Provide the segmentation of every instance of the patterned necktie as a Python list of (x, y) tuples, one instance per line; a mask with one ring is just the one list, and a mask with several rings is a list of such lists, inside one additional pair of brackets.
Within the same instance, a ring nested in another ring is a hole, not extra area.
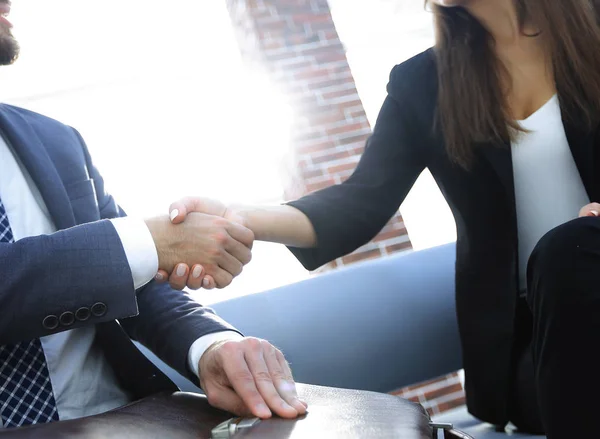
[[(0, 346), (0, 411), (1, 425), (7, 428), (55, 421), (59, 419), (46, 362), (40, 339)], [(0, 198), (0, 243), (14, 242), (13, 235), (3, 203)]]

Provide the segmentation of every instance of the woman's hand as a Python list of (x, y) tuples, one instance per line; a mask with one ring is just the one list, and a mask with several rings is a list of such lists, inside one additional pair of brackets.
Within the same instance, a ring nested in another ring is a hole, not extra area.
[(579, 217), (599, 217), (600, 215), (600, 204), (598, 203), (590, 203), (582, 208), (579, 213)]

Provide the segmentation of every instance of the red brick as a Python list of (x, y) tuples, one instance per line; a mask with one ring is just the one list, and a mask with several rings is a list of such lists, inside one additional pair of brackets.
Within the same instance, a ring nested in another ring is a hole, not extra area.
[(308, 170), (302, 173), (302, 177), (306, 180), (313, 179), (311, 178), (321, 177), (325, 175), (322, 169), (315, 169), (311, 170)]
[(466, 404), (466, 396), (462, 396), (454, 400), (443, 402), (438, 404), (438, 411), (439, 413), (443, 413), (453, 409), (456, 408), (460, 407)]
[(351, 143), (360, 142), (366, 142), (370, 135), (370, 133), (368, 134), (359, 134), (346, 137), (338, 140), (338, 144), (342, 145), (346, 145)]
[(374, 239), (375, 242), (378, 242), (387, 240), (398, 237), (407, 235), (407, 229), (405, 228), (401, 228), (399, 229), (394, 229), (380, 232)]
[(354, 263), (360, 261), (368, 260), (378, 258), (382, 256), (381, 249), (374, 249), (367, 251), (361, 251), (359, 250), (355, 253), (353, 253), (342, 258), (344, 264), (349, 264)]
[(307, 193), (311, 193), (318, 190), (331, 186), (335, 184), (335, 181), (332, 179), (321, 182), (315, 183), (310, 183), (306, 185), (306, 189)]
[(290, 15), (294, 22), (305, 23), (327, 23), (331, 25), (333, 20), (329, 13), (313, 14), (303, 14), (298, 13)]
[[(329, 75), (325, 77), (321, 77), (314, 81), (307, 84), (308, 90), (321, 90), (325, 88), (336, 87), (346, 87), (350, 86), (354, 84), (353, 78), (348, 77), (344, 79), (331, 79)], [(357, 88), (351, 87), (355, 90)]]
[(317, 143), (308, 143), (304, 146), (298, 148), (298, 151), (304, 154), (308, 154), (316, 152), (320, 152), (335, 147), (334, 143), (330, 140), (324, 141), (317, 141)]
[(347, 63), (346, 53), (342, 51), (332, 51), (322, 51), (311, 55), (317, 64), (322, 64), (321, 67), (327, 67), (327, 64), (332, 63), (340, 63), (340, 67), (338, 71), (344, 71), (345, 69), (344, 65)]
[(458, 383), (445, 387), (441, 387), (435, 390), (429, 391), (424, 393), (425, 399), (430, 400), (436, 399), (445, 396), (450, 395), (454, 393), (461, 392), (463, 391), (463, 386), (459, 383)]
[(327, 69), (315, 68), (314, 69), (296, 72), (294, 72), (293, 77), (296, 79), (303, 80), (308, 79), (329, 77), (330, 73)]
[(406, 241), (406, 242), (390, 245), (385, 247), (388, 252), (389, 253), (393, 253), (407, 250), (412, 249), (412, 245), (410, 241)]
[(334, 166), (328, 168), (327, 171), (330, 174), (336, 174), (347, 171), (352, 171), (356, 168), (357, 162), (348, 162), (350, 163), (346, 163)]
[(344, 158), (350, 157), (350, 156), (347, 151), (337, 151), (339, 152), (335, 152), (321, 156), (315, 157), (312, 158), (313, 163), (318, 164), (329, 162), (334, 160), (338, 160)]
[(329, 125), (343, 123), (346, 121), (343, 116), (340, 112), (333, 110), (325, 109), (328, 111), (322, 112), (316, 112), (311, 114), (307, 114), (306, 117), (307, 122), (311, 124), (311, 126), (315, 127), (323, 125)]
[(346, 123), (340, 126), (330, 128), (326, 130), (326, 134), (330, 136), (334, 136), (338, 134), (349, 133), (363, 129), (370, 129), (369, 125), (363, 122), (359, 123), (351, 124)]
[(350, 108), (358, 106), (361, 106), (362, 108), (362, 103), (360, 99), (358, 98), (357, 100), (344, 102), (337, 104), (338, 107), (343, 110), (343, 109)]

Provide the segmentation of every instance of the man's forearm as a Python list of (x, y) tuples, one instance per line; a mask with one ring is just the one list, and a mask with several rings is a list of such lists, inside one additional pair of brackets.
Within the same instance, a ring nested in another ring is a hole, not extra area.
[(235, 209), (236, 213), (242, 217), (246, 222), (246, 226), (255, 233), (255, 239), (263, 241), (279, 243), (293, 247), (308, 248), (316, 246), (317, 242), (317, 238), (312, 224), (307, 216), (299, 210), (293, 207), (285, 205), (277, 206), (244, 206)]

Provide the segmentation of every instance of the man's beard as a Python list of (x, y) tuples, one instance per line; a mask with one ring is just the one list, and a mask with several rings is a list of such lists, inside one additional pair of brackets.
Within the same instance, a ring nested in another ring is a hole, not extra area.
[(12, 34), (10, 29), (0, 24), (0, 65), (9, 65), (15, 62), (19, 55), (20, 48), (18, 43)]

